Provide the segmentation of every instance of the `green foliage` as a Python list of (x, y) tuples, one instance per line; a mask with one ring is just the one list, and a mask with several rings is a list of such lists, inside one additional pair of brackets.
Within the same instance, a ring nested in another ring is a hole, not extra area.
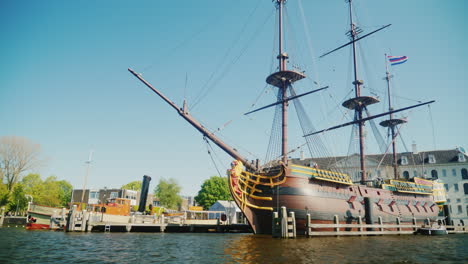
[(182, 203), (182, 199), (179, 195), (181, 188), (174, 179), (170, 178), (172, 179), (167, 180), (163, 179), (160, 180), (154, 191), (155, 196), (159, 198), (160, 200), (160, 204), (165, 207), (171, 209), (178, 209)]
[(15, 211), (19, 212), (23, 211), (27, 209), (28, 202), (26, 197), (25, 194), (24, 188), (22, 184), (18, 183), (19, 184), (16, 184), (11, 193), (9, 199), (10, 197), (9, 202), (7, 208), (8, 211)]
[(133, 181), (131, 182), (126, 184), (121, 187), (121, 189), (131, 190), (140, 191), (142, 186), (142, 181)]
[(203, 182), (201, 189), (195, 197), (195, 201), (207, 211), (216, 201), (221, 200), (231, 200), (231, 197), (229, 189), (228, 182), (226, 177), (213, 176)]
[(7, 188), (6, 184), (0, 183), (0, 207), (2, 207), (8, 204), (9, 192)]
[(60, 203), (60, 205), (66, 207), (71, 200), (72, 190), (73, 192), (73, 186), (67, 181), (63, 180), (61, 181), (57, 181), (56, 183), (58, 186), (59, 191), (58, 196)]
[(64, 180), (60, 181), (59, 182), (55, 176), (50, 176), (43, 182), (39, 174), (29, 174), (24, 177), (21, 183), (24, 188), (25, 194), (32, 195), (34, 203), (47, 206), (58, 207), (67, 206), (68, 202), (70, 202), (72, 189), (72, 185), (68, 182)]

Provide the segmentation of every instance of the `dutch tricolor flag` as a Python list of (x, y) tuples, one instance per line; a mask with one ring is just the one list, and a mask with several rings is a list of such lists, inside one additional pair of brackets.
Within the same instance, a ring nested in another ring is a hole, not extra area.
[(405, 62), (409, 59), (408, 58), (407, 56), (387, 56), (392, 66), (404, 63)]

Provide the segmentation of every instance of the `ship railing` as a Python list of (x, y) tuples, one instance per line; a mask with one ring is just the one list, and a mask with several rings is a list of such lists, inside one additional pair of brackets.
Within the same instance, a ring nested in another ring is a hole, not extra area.
[(287, 180), (284, 174), (284, 170), (280, 170), (277, 174), (273, 175), (264, 175), (251, 173), (243, 170), (239, 170), (236, 173), (236, 169), (232, 169), (230, 177), (230, 183), (233, 196), (238, 200), (242, 209), (245, 209), (245, 207), (249, 207), (261, 210), (267, 210), (271, 211), (274, 209), (271, 207), (259, 206), (249, 202), (248, 199), (268, 201), (272, 200), (272, 196), (261, 196), (262, 190), (256, 187), (259, 186), (266, 186), (271, 187), (282, 184)]

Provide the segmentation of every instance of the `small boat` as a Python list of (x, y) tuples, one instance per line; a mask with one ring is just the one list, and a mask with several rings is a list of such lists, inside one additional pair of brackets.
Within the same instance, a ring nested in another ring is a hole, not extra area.
[(38, 205), (30, 204), (28, 210), (27, 215), (27, 219), (26, 230), (58, 230), (63, 228), (65, 220), (66, 210), (67, 209)]
[(423, 227), (417, 230), (416, 234), (427, 235), (446, 235), (449, 233), (444, 225), (437, 224), (433, 224), (433, 225), (427, 227)]

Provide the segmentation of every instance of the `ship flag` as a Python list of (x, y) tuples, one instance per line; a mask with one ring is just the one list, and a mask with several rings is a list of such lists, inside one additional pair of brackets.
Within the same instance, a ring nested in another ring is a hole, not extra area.
[(409, 59), (408, 58), (407, 56), (387, 56), (392, 66), (404, 63), (405, 62)]

